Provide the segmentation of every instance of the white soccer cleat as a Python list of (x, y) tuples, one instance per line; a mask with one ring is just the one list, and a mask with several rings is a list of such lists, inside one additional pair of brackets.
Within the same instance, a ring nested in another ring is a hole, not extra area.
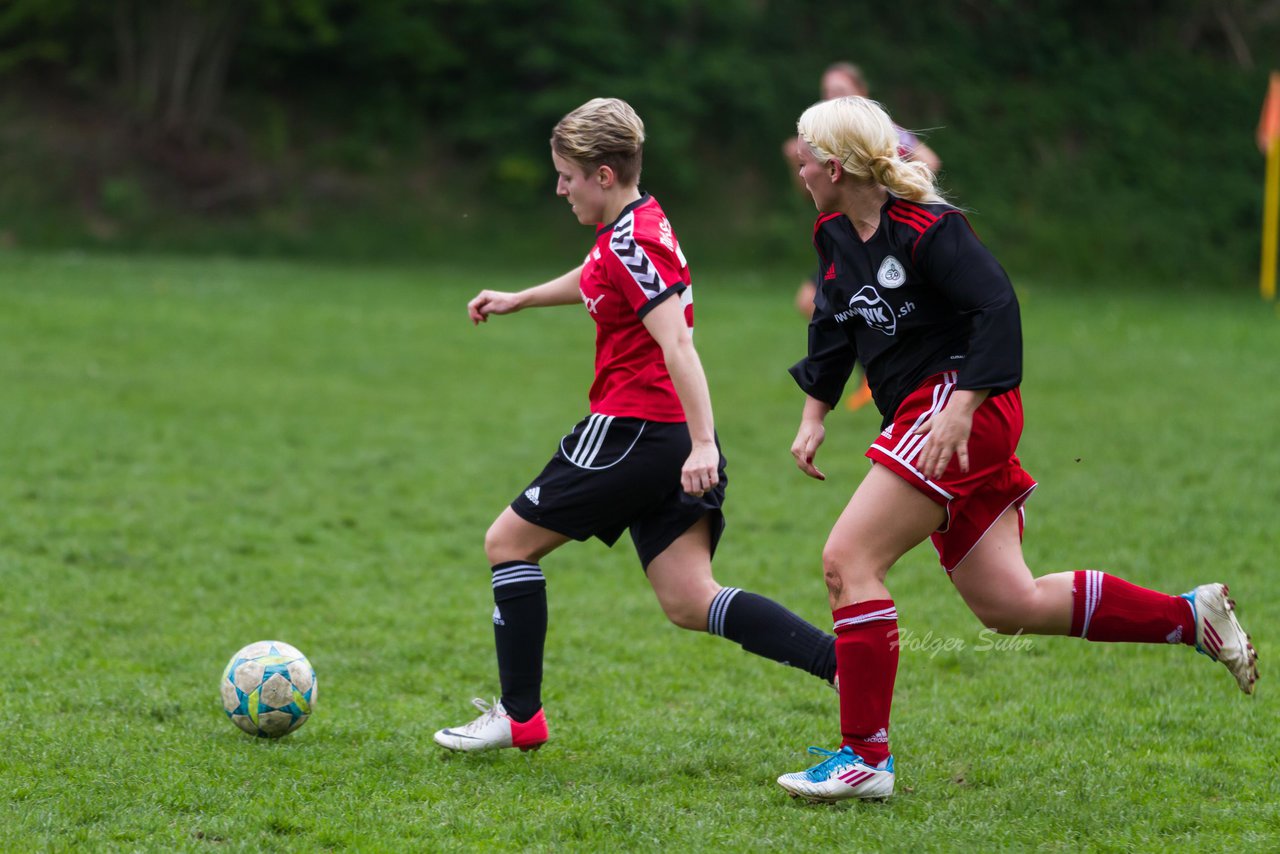
[(453, 751), (471, 752), (516, 747), (523, 751), (538, 750), (548, 739), (548, 728), (542, 708), (528, 721), (522, 723), (514, 720), (507, 714), (501, 702), (495, 700), (492, 705), (477, 697), (471, 701), (482, 713), (478, 718), (458, 728), (446, 728), (434, 733), (434, 739), (440, 746)]
[(1229, 669), (1244, 693), (1251, 694), (1258, 676), (1257, 665), (1257, 654), (1235, 615), (1234, 602), (1228, 596), (1228, 587), (1220, 583), (1203, 584), (1182, 596), (1191, 603), (1196, 627), (1195, 647), (1198, 651), (1223, 664)]
[(799, 797), (815, 803), (833, 803), (848, 799), (876, 799), (887, 798), (893, 794), (894, 780), (894, 761), (891, 755), (881, 767), (869, 765), (847, 745), (836, 752), (816, 747), (809, 747), (809, 753), (828, 757), (821, 762), (805, 771), (781, 775), (776, 781), (793, 797)]

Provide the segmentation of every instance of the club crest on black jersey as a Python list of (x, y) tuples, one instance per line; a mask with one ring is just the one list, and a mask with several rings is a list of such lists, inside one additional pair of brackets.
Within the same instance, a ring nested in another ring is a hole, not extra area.
[(899, 403), (927, 377), (945, 370), (958, 371), (961, 389), (988, 389), (993, 395), (1017, 386), (1021, 377), (1021, 328), (1016, 296), (1004, 270), (977, 238), (961, 211), (945, 203), (917, 203), (890, 196), (882, 207), (877, 229), (864, 240), (843, 213), (823, 213), (814, 225), (814, 242), (821, 272), (810, 325), (808, 355), (792, 368), (792, 374), (805, 392), (832, 405), (838, 403), (856, 360), (862, 362), (878, 408), (888, 423)]

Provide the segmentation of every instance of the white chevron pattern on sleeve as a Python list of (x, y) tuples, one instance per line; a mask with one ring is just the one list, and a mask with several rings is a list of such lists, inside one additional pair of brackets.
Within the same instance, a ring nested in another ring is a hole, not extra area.
[(652, 299), (661, 293), (666, 287), (649, 257), (634, 237), (634, 213), (629, 213), (618, 222), (610, 236), (610, 248), (635, 281), (642, 289), (648, 299)]

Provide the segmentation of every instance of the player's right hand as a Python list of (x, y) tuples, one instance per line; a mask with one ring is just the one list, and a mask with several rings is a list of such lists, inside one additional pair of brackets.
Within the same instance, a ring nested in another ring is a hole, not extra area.
[(513, 293), (489, 290), (483, 290), (470, 301), (467, 306), (469, 315), (474, 325), (487, 321), (489, 315), (494, 314), (501, 315), (517, 311), (520, 307), (517, 295)]
[(805, 419), (801, 422), (796, 438), (791, 446), (791, 453), (795, 460), (798, 467), (807, 475), (818, 480), (825, 480), (825, 475), (814, 466), (813, 462), (818, 449), (825, 439), (825, 428), (820, 421)]
[(720, 455), (719, 447), (713, 442), (693, 443), (690, 455), (682, 467), (681, 480), (682, 489), (688, 494), (699, 497), (713, 490), (719, 484), (719, 475), (718, 471)]

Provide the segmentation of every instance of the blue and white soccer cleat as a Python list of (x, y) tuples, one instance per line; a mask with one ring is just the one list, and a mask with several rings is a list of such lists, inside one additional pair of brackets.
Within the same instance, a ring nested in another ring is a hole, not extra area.
[(873, 799), (886, 798), (892, 795), (894, 784), (894, 761), (892, 755), (880, 767), (868, 765), (852, 748), (845, 746), (835, 752), (816, 747), (809, 747), (808, 753), (828, 757), (806, 771), (781, 775), (776, 781), (793, 797), (799, 797), (815, 803), (833, 803), (847, 799)]
[(1191, 604), (1195, 622), (1195, 646), (1198, 651), (1225, 665), (1235, 678), (1241, 690), (1250, 695), (1258, 678), (1256, 652), (1235, 615), (1234, 601), (1228, 598), (1228, 586), (1219, 583), (1203, 584), (1181, 596)]

